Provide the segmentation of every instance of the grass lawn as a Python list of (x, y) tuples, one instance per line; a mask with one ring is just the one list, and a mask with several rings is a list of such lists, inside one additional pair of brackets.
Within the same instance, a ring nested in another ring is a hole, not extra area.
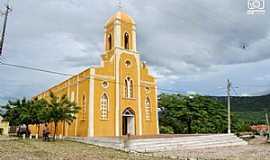
[(154, 159), (158, 160), (161, 158), (154, 158), (147, 156), (142, 156), (127, 153), (120, 151), (116, 151), (116, 150), (93, 146), (80, 143), (65, 141), (47, 142), (32, 140), (12, 140), (8, 141), (0, 141), (0, 160), (106, 160), (117, 159), (122, 160), (126, 159), (147, 160), (154, 160)]

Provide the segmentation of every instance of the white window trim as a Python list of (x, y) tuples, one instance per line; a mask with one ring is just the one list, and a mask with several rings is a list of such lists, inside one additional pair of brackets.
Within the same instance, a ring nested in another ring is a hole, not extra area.
[[(129, 76), (125, 78), (125, 85), (124, 89), (125, 93), (125, 98), (131, 99), (134, 98), (134, 83), (132, 79), (133, 78), (130, 78)], [(132, 87), (132, 92), (131, 89), (131, 85)], [(126, 86), (126, 82), (127, 80), (127, 84)], [(130, 80), (128, 80), (129, 77)], [(132, 85), (131, 83), (132, 81)], [(127, 89), (127, 93), (126, 91)]]
[[(100, 115), (99, 113), (100, 117), (100, 120), (105, 121), (109, 120), (109, 95), (106, 93), (102, 93), (100, 99)], [(102, 106), (103, 100), (103, 96), (106, 95), (107, 99), (107, 113), (104, 117), (103, 112), (104, 107)]]
[[(82, 95), (82, 102), (81, 100), (82, 104), (82, 115), (81, 120), (83, 120), (83, 121), (87, 119), (86, 117), (87, 111), (87, 97), (85, 93), (85, 91)], [(83, 98), (84, 96), (85, 98), (86, 99)], [(84, 103), (85, 100), (85, 105)]]
[(145, 117), (146, 121), (151, 121), (151, 99), (148, 97), (146, 97), (145, 102)]

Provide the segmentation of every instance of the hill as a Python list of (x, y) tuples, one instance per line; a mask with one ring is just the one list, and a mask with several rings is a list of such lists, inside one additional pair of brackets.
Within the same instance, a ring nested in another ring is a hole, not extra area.
[[(243, 97), (237, 96), (231, 97), (231, 111), (235, 113), (237, 117), (247, 121), (249, 121), (257, 123), (265, 123), (265, 114), (266, 112), (270, 112), (270, 94), (266, 95), (260, 96), (255, 96)], [(227, 105), (227, 97), (223, 96), (219, 97), (211, 97), (226, 105)]]

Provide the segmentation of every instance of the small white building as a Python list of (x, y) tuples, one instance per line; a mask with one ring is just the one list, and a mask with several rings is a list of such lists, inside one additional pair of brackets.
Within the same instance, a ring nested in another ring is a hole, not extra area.
[(9, 122), (5, 121), (3, 121), (3, 117), (0, 116), (0, 136), (3, 135), (8, 136), (9, 128)]

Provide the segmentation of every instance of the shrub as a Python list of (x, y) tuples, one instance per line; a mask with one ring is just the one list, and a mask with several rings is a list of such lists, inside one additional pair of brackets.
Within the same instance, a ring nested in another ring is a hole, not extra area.
[(174, 134), (174, 131), (172, 127), (170, 126), (161, 126), (160, 129), (160, 133), (163, 134)]

